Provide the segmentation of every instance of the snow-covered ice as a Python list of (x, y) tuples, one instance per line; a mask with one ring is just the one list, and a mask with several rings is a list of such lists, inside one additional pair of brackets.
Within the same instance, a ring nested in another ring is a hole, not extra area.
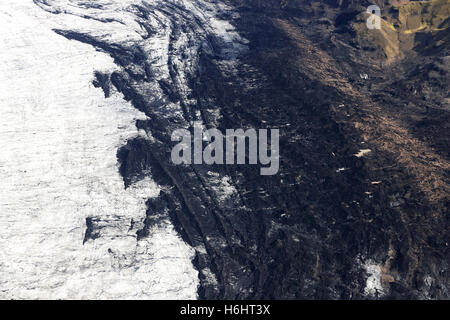
[[(135, 121), (146, 116), (129, 105), (117, 92), (106, 100), (101, 89), (93, 88), (94, 71), (110, 71), (116, 68), (111, 57), (85, 44), (68, 40), (50, 30), (60, 27), (58, 17), (41, 9), (30, 0), (1, 0), (0, 5), (0, 205), (0, 298), (5, 299), (108, 299), (138, 299), (171, 298), (193, 299), (197, 297), (198, 275), (191, 262), (194, 252), (178, 235), (169, 221), (153, 227), (148, 238), (137, 241), (136, 232), (142, 225), (146, 212), (145, 199), (159, 195), (159, 187), (149, 177), (125, 190), (118, 168), (116, 151), (126, 140), (141, 134), (135, 127)], [(87, 217), (95, 217), (104, 221), (101, 237), (83, 244)], [(77, 26), (81, 18), (65, 16), (65, 23)], [(92, 20), (93, 29), (100, 22)]]
[(375, 263), (371, 260), (367, 260), (363, 265), (364, 268), (368, 276), (366, 280), (366, 285), (364, 291), (365, 295), (374, 297), (381, 296), (385, 294), (385, 290), (382, 285), (381, 274), (381, 269), (379, 265)]

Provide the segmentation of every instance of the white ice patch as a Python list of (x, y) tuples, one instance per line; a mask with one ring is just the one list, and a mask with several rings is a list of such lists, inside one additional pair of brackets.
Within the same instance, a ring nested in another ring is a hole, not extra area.
[(365, 270), (368, 275), (366, 282), (366, 286), (364, 290), (364, 294), (368, 296), (377, 297), (385, 294), (385, 290), (382, 285), (381, 276), (381, 269), (379, 265), (370, 260), (365, 262), (363, 266)]
[(362, 149), (356, 154), (354, 155), (359, 158), (363, 157), (368, 154), (371, 153), (371, 149)]
[(236, 188), (230, 182), (232, 181), (230, 177), (226, 176), (221, 177), (219, 173), (208, 171), (209, 180), (208, 180), (211, 185), (212, 189), (216, 194), (216, 198), (221, 202), (223, 202), (232, 198), (232, 196), (237, 194)]
[(214, 286), (218, 284), (215, 274), (208, 268), (203, 268), (205, 269), (201, 270), (202, 273), (205, 278), (204, 281), (205, 283), (210, 285), (214, 285)]
[[(145, 117), (117, 94), (105, 99), (102, 91), (91, 86), (94, 70), (110, 71), (116, 68), (111, 58), (87, 45), (66, 39), (52, 32), (51, 28), (58, 27), (58, 15), (49, 14), (33, 4), (32, 0), (1, 0), (0, 5), (0, 62), (0, 108), (0, 299), (191, 299), (197, 298), (198, 274), (191, 262), (194, 252), (178, 236), (168, 221), (151, 228), (149, 238), (136, 242), (136, 230), (141, 227), (146, 213), (145, 199), (159, 195), (159, 187), (150, 179), (144, 180), (126, 190), (118, 171), (116, 151), (126, 140), (139, 134), (134, 122)], [(87, 217), (99, 217), (105, 224), (98, 239), (88, 241), (83, 245)], [(63, 21), (76, 26), (80, 18), (65, 16)], [(94, 30), (99, 22), (90, 19)], [(85, 19), (82, 27), (88, 27)]]

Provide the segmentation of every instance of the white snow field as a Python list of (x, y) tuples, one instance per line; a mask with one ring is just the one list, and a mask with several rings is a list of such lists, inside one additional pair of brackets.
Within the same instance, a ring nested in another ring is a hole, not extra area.
[[(197, 297), (198, 273), (191, 264), (194, 252), (178, 235), (169, 221), (151, 229), (149, 238), (136, 241), (136, 231), (142, 227), (146, 212), (146, 198), (159, 196), (159, 187), (150, 179), (142, 181), (126, 190), (118, 170), (116, 151), (130, 138), (145, 134), (136, 130), (135, 121), (146, 116), (136, 110), (117, 93), (106, 99), (101, 89), (93, 87), (94, 71), (110, 71), (116, 68), (111, 57), (77, 41), (70, 41), (50, 30), (59, 27), (63, 20), (41, 9), (30, 0), (1, 0), (0, 5), (0, 299), (193, 299)], [(104, 221), (100, 237), (83, 244), (87, 217), (97, 217)], [(66, 16), (63, 21), (68, 25), (77, 25), (82, 18), (74, 16)], [(100, 22), (92, 20), (93, 28)]]

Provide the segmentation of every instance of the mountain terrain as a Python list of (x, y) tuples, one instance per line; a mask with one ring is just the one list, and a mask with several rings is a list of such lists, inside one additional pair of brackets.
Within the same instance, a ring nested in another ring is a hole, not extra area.
[[(449, 36), (450, 2), (443, 0), (418, 1), (398, 0), (375, 1), (355, 0), (193, 0), (115, 1), (33, 0), (33, 6), (55, 22), (48, 27), (58, 38), (88, 46), (110, 58), (115, 67), (93, 69), (91, 84), (107, 101), (120, 98), (140, 113), (133, 123), (137, 132), (127, 136), (113, 151), (124, 192), (132, 192), (150, 184), (153, 196), (139, 193), (140, 202), (145, 197), (145, 208), (141, 215), (114, 217), (98, 212), (97, 207), (80, 215), (84, 230), (80, 245), (102, 244), (97, 254), (113, 254), (105, 239), (114, 239), (119, 229), (129, 227), (126, 240), (146, 249), (133, 254), (129, 267), (148, 265), (144, 253), (150, 251), (168, 265), (180, 263), (183, 277), (157, 288), (163, 297), (165, 291), (190, 298), (194, 289), (199, 299), (449, 299), (449, 175), (450, 71)], [(280, 129), (280, 172), (275, 176), (261, 176), (258, 165), (174, 165), (171, 160), (172, 131), (183, 128), (191, 131), (195, 122), (222, 131), (233, 128)], [(369, 29), (367, 7), (374, 4), (381, 8), (381, 29)], [(168, 243), (177, 259), (168, 259), (153, 247)], [(179, 236), (163, 242), (164, 229)], [(178, 281), (189, 281), (189, 286), (177, 286)], [(143, 291), (152, 290), (151, 283)], [(192, 254), (192, 266), (187, 263)]]

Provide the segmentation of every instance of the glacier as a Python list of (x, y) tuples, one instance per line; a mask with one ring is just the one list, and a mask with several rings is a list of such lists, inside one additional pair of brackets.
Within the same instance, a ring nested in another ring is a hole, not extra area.
[[(52, 29), (80, 28), (93, 34), (106, 33), (126, 41), (132, 41), (141, 35), (126, 28), (122, 22), (105, 24), (95, 19), (85, 19), (80, 15), (55, 15), (40, 8), (31, 0), (3, 0), (0, 4), (0, 61), (0, 110), (0, 299), (197, 299), (198, 273), (193, 266), (194, 250), (181, 239), (168, 219), (164, 219), (152, 227), (147, 238), (137, 240), (136, 232), (141, 228), (146, 215), (146, 199), (157, 197), (162, 189), (149, 176), (125, 189), (123, 180), (118, 171), (117, 150), (130, 139), (137, 137), (149, 138), (146, 133), (136, 128), (136, 119), (146, 119), (146, 115), (137, 110), (116, 91), (107, 99), (100, 88), (95, 88), (92, 83), (95, 71), (111, 73), (117, 68), (113, 58), (87, 44), (67, 39), (55, 33)], [(86, 240), (87, 219), (93, 217), (101, 221), (98, 238)], [(108, 2), (120, 7), (127, 5), (127, 1)], [(112, 30), (98, 29), (110, 24)]]

